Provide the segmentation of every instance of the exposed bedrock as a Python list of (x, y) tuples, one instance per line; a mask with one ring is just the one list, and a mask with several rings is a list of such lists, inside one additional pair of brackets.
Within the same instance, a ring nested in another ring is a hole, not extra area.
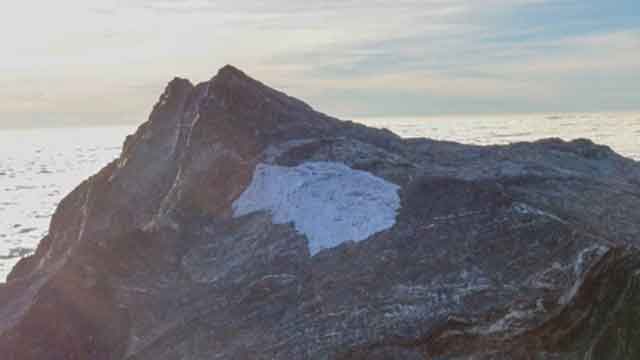
[(52, 219), (49, 232), (33, 256), (21, 260), (0, 290), (0, 350), (3, 359), (124, 359), (129, 360), (202, 359), (640, 359), (640, 251), (640, 165), (588, 140), (563, 141), (558, 139), (485, 147), (422, 139), (403, 139), (391, 133), (323, 115), (300, 101), (268, 87), (228, 65), (209, 81), (195, 85), (179, 77), (170, 82), (145, 123), (125, 141), (121, 157), (81, 184), (62, 201)]

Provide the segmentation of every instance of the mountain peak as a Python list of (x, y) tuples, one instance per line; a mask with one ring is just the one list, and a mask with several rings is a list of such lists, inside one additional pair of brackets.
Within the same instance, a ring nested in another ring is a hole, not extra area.
[[(231, 65), (224, 65), (209, 82), (209, 95), (217, 99), (222, 107), (228, 110), (232, 108), (243, 112), (249, 110), (253, 111), (289, 113), (298, 113), (298, 118), (305, 117), (314, 111), (309, 105), (251, 77), (241, 70)], [(260, 118), (266, 115), (261, 113)]]
[(242, 91), (254, 91), (263, 88), (267, 88), (267, 85), (263, 84), (251, 77), (241, 70), (231, 65), (227, 64), (218, 70), (217, 74), (210, 80), (211, 86), (219, 88), (231, 89), (232, 88), (242, 88)]
[(242, 77), (249, 78), (243, 71), (233, 65), (227, 64), (226, 65), (219, 69), (217, 75), (219, 77)]
[(225, 359), (390, 359), (459, 358), (540, 359), (577, 358), (617, 359), (640, 358), (640, 337), (637, 333), (640, 261), (640, 198), (632, 195), (640, 193), (640, 165), (583, 140), (566, 144), (560, 140), (483, 147), (420, 139), (402, 139), (388, 132), (331, 118), (227, 64), (211, 80), (194, 86), (179, 77), (170, 82), (148, 120), (127, 140), (121, 157), (81, 184), (60, 203), (35, 254), (20, 261), (0, 290), (0, 352), (8, 359), (35, 360), (74, 359), (110, 360), (117, 359), (155, 360), (220, 358)]
[(190, 91), (194, 86), (191, 81), (185, 78), (178, 77), (176, 76), (168, 83), (165, 89), (164, 94), (170, 95), (172, 93), (184, 91)]

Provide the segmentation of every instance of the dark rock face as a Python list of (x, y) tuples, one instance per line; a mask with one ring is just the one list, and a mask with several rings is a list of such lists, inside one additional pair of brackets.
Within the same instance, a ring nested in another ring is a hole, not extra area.
[[(121, 157), (82, 184), (64, 199), (53, 216), (49, 233), (33, 256), (22, 260), (0, 290), (0, 351), (5, 359), (392, 359), (632, 359), (640, 357), (640, 254), (636, 249), (640, 233), (640, 165), (586, 139), (569, 142), (554, 139), (504, 146), (482, 147), (420, 139), (402, 139), (389, 132), (333, 119), (227, 65), (210, 81), (195, 85), (184, 79), (173, 79), (148, 119), (125, 143)], [(340, 163), (399, 186), (400, 205), (394, 225), (361, 241), (348, 241), (315, 254), (310, 253), (307, 236), (292, 222), (275, 222), (268, 210), (235, 217), (233, 205), (252, 181), (257, 164), (292, 168), (310, 162)]]

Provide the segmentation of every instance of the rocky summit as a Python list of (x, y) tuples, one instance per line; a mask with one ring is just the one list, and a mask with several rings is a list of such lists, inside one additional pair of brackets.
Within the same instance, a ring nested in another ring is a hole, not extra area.
[(558, 139), (485, 147), (414, 138), (405, 140), (389, 132), (335, 119), (251, 78), (228, 65), (208, 81), (195, 85), (179, 77), (170, 82), (146, 121), (124, 143), (121, 156), (81, 184), (60, 203), (35, 254), (20, 261), (0, 289), (0, 352), (5, 360), (344, 359), (639, 359), (640, 355), (640, 209), (640, 165), (588, 140), (563, 141)]

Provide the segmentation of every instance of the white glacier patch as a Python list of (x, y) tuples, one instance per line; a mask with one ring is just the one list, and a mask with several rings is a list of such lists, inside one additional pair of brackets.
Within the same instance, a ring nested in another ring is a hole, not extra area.
[(400, 207), (399, 186), (364, 171), (355, 170), (341, 163), (329, 162), (309, 162), (293, 167), (287, 167), (263, 164), (257, 164), (251, 183), (233, 204), (234, 218), (258, 211), (270, 211), (275, 224), (293, 223), (296, 230), (307, 237), (310, 252), (313, 256), (323, 249), (334, 247), (346, 241), (361, 241), (376, 233), (390, 228), (395, 224), (397, 211)]

